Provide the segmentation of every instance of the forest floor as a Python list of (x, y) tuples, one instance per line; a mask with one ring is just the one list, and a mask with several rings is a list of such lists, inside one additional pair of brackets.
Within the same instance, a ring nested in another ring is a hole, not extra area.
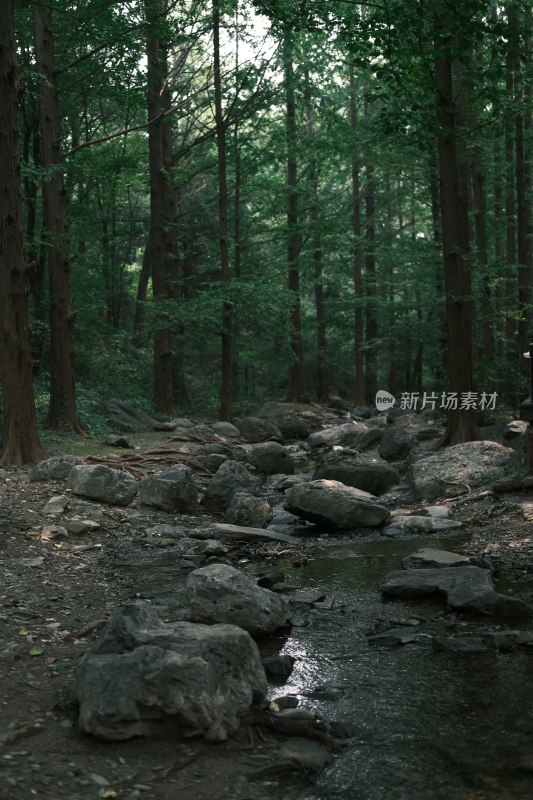
[[(28, 482), (26, 469), (9, 469), (0, 474), (0, 561), (3, 577), (0, 587), (0, 800), (27, 800), (32, 797), (60, 800), (92, 800), (102, 798), (161, 800), (239, 800), (268, 798), (274, 794), (287, 800), (304, 799), (310, 779), (303, 773), (282, 774), (278, 768), (280, 739), (262, 730), (243, 728), (228, 742), (210, 745), (196, 738), (182, 741), (136, 739), (116, 743), (99, 741), (76, 731), (76, 709), (68, 698), (76, 665), (97, 637), (100, 626), (136, 595), (134, 584), (114, 566), (121, 560), (165, 545), (147, 533), (153, 525), (183, 521), (166, 513), (134, 505), (122, 509), (104, 507), (99, 529), (87, 534), (65, 534), (56, 528), (64, 523), (43, 516), (43, 507), (52, 496), (65, 493), (65, 482)], [(525, 599), (531, 600), (533, 588), (533, 536), (530, 529), (533, 516), (533, 494), (520, 494), (521, 507), (507, 499), (450, 503), (455, 518), (464, 520), (466, 536), (463, 551), (490, 562), (498, 573), (526, 587)], [(168, 438), (168, 433), (127, 436), (141, 451)], [(229, 559), (235, 564), (243, 555), (254, 560), (253, 547), (232, 547)], [(72, 441), (59, 439), (50, 449), (52, 454), (73, 452)], [(91, 452), (109, 456), (110, 449), (88, 443)], [(177, 570), (176, 581), (185, 581), (187, 570)]]

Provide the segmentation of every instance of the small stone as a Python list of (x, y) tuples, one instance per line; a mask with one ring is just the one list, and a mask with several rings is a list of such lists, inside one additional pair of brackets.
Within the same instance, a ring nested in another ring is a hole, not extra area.
[(295, 661), (295, 658), (286, 654), (284, 655), (277, 655), (263, 658), (262, 663), (268, 678), (277, 682), (283, 682), (289, 678), (292, 672)]

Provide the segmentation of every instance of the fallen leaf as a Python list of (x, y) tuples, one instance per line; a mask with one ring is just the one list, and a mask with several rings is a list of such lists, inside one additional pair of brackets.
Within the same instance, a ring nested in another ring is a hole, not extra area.
[(37, 647), (33, 647), (28, 651), (30, 656), (34, 657), (43, 655), (45, 651), (43, 648)]

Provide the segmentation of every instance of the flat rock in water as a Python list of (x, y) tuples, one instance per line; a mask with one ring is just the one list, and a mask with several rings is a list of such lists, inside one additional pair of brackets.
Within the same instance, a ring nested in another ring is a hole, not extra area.
[(288, 490), (285, 495), (285, 507), (289, 512), (314, 523), (331, 529), (344, 530), (352, 530), (358, 527), (377, 527), (390, 517), (388, 508), (382, 504), (371, 494), (355, 488), (346, 486), (342, 482), (331, 480), (316, 480), (295, 486)]
[(305, 738), (292, 738), (281, 746), (278, 757), (280, 762), (291, 762), (298, 766), (307, 772), (319, 772), (332, 761), (332, 755), (323, 745), (311, 739)]
[(237, 625), (253, 635), (269, 635), (279, 628), (287, 624), (289, 617), (289, 607), (287, 601), (278, 594), (260, 587), (243, 573), (233, 567), (223, 564), (212, 564), (192, 572), (187, 581), (186, 590), (191, 609), (191, 617), (194, 622), (207, 623), (225, 623)]
[(469, 558), (456, 553), (437, 549), (428, 548), (424, 548), (406, 557), (402, 561), (402, 567), (406, 569), (421, 569), (434, 568), (457, 567), (465, 566), (470, 564)]
[(460, 568), (446, 567), (439, 569), (417, 569), (397, 570), (387, 574), (379, 588), (384, 595), (399, 597), (414, 597), (439, 593), (446, 595), (448, 606), (458, 610), (490, 615), (531, 616), (533, 610), (521, 600), (497, 593), (493, 588), (490, 571), (473, 566), (464, 566)]
[(227, 523), (214, 523), (204, 529), (198, 529), (188, 533), (194, 538), (225, 538), (238, 539), (252, 541), (259, 539), (277, 541), (292, 544), (299, 544), (300, 540), (294, 537), (288, 535), (265, 529), (250, 527), (239, 526)]

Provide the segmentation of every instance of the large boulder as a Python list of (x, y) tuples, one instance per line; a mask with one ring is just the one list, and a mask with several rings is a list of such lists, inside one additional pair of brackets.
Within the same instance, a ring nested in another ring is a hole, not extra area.
[(73, 455), (63, 455), (48, 458), (35, 464), (28, 472), (28, 480), (33, 482), (35, 481), (62, 480), (68, 478), (69, 474), (73, 467), (82, 463), (81, 459)]
[(348, 450), (328, 452), (316, 467), (313, 479), (330, 479), (339, 481), (346, 485), (357, 488), (375, 495), (383, 494), (400, 481), (400, 475), (394, 468), (380, 459)]
[(193, 622), (210, 623), (229, 623), (243, 628), (251, 634), (257, 636), (273, 634), (276, 629), (287, 624), (290, 615), (287, 601), (279, 595), (266, 589), (261, 588), (243, 573), (233, 567), (223, 564), (212, 564), (192, 572), (187, 581), (186, 589), (191, 608), (191, 618)]
[(121, 740), (140, 735), (158, 735), (170, 729), (182, 733), (201, 731), (206, 739), (212, 741), (224, 740), (238, 729), (241, 719), (250, 709), (254, 700), (265, 698), (267, 688), (264, 670), (256, 644), (245, 630), (233, 625), (199, 625), (186, 622), (162, 624), (151, 608), (140, 600), (128, 606), (110, 622), (102, 636), (77, 668), (72, 698), (79, 704), (79, 727), (83, 731), (104, 739)]
[(253, 445), (250, 449), (247, 455), (247, 460), (260, 472), (267, 475), (282, 474), (294, 474), (294, 463), (286, 449), (277, 442), (271, 441)]
[(237, 492), (242, 491), (253, 494), (258, 491), (261, 485), (260, 477), (252, 474), (243, 464), (228, 458), (219, 468), (208, 485), (202, 501), (204, 506), (212, 510), (226, 510)]
[(473, 566), (463, 566), (459, 568), (455, 567), (397, 570), (386, 575), (380, 587), (382, 594), (397, 597), (414, 597), (431, 594), (440, 593), (446, 596), (448, 605), (457, 610), (484, 614), (530, 616), (533, 611), (521, 600), (497, 593), (493, 587), (490, 571)]
[(330, 529), (349, 530), (359, 527), (377, 527), (389, 518), (389, 509), (378, 502), (376, 498), (369, 493), (333, 480), (315, 480), (289, 488), (285, 494), (285, 507), (290, 513)]
[(262, 442), (271, 439), (279, 441), (283, 441), (283, 437), (278, 427), (271, 421), (257, 417), (248, 416), (234, 419), (234, 423), (243, 438), (250, 442)]
[(141, 504), (161, 509), (170, 513), (191, 513), (195, 511), (198, 503), (198, 491), (191, 468), (182, 464), (169, 467), (142, 480), (139, 485), (139, 499)]
[(74, 494), (115, 505), (124, 506), (130, 504), (138, 493), (138, 482), (131, 474), (124, 470), (117, 470), (101, 464), (95, 465), (82, 465), (74, 466), (69, 474), (67, 484)]
[(430, 500), (450, 493), (452, 489), (456, 492), (468, 488), (472, 489), (488, 485), (497, 480), (507, 468), (512, 467), (516, 459), (516, 453), (511, 449), (490, 441), (478, 441), (451, 446), (429, 456), (418, 460), (411, 464), (405, 476), (406, 481), (416, 499), (421, 500), (426, 499)]
[(380, 456), (387, 461), (395, 461), (405, 459), (409, 453), (417, 444), (417, 440), (403, 428), (399, 427), (391, 427), (384, 431), (379, 444), (378, 451)]
[(301, 403), (290, 403), (270, 402), (262, 406), (257, 413), (258, 417), (264, 418), (274, 423), (281, 432), (284, 438), (291, 440), (306, 439), (311, 433), (321, 429), (324, 420), (317, 414), (317, 407)]
[(311, 434), (308, 438), (307, 441), (311, 448), (340, 446), (349, 447), (353, 447), (359, 450), (365, 450), (370, 448), (380, 440), (383, 432), (377, 428), (371, 428), (360, 422), (353, 421), (345, 424), (332, 426)]
[(237, 492), (233, 497), (224, 517), (226, 522), (234, 525), (247, 527), (266, 528), (273, 516), (272, 508), (266, 499), (242, 492)]

